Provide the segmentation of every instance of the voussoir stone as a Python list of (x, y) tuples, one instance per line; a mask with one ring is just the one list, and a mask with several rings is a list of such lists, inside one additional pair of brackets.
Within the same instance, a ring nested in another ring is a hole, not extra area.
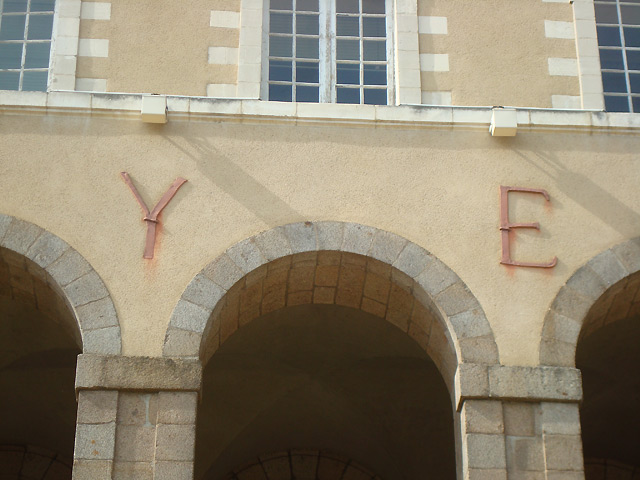
[(316, 222), (315, 224), (318, 246), (318, 250), (340, 250), (343, 242), (344, 234), (344, 223), (338, 222)]
[(89, 354), (118, 355), (121, 351), (121, 334), (119, 326), (115, 326), (93, 330), (83, 330), (82, 334), (83, 352)]
[(344, 225), (344, 236), (342, 246), (342, 251), (364, 255), (368, 254), (371, 247), (376, 230), (375, 228), (353, 223), (349, 223)]
[(203, 332), (210, 317), (212, 309), (202, 307), (184, 299), (180, 299), (173, 311), (170, 323), (173, 327), (183, 330), (186, 330), (199, 333)]
[(183, 330), (170, 326), (167, 331), (165, 338), (163, 349), (163, 356), (168, 357), (179, 357), (198, 358), (200, 350), (200, 345), (202, 338), (202, 334), (197, 332)]
[(640, 238), (635, 238), (612, 248), (613, 252), (629, 273), (634, 273), (640, 270)]
[(390, 232), (378, 231), (375, 235), (372, 244), (370, 252), (371, 257), (389, 264), (393, 264), (407, 243), (407, 240)]
[(73, 248), (69, 248), (63, 255), (48, 266), (45, 269), (58, 284), (63, 287), (93, 270), (90, 264)]
[(292, 252), (285, 231), (282, 227), (279, 227), (260, 233), (253, 238), (254, 243), (259, 249), (263, 256), (268, 262), (291, 254)]
[(182, 295), (182, 298), (207, 310), (212, 310), (227, 291), (205, 276), (203, 273), (198, 273), (189, 284)]
[(246, 239), (229, 248), (226, 253), (237, 266), (246, 274), (254, 270), (265, 263), (267, 262), (258, 248), (251, 239)]
[(69, 301), (74, 307), (86, 304), (93, 301), (99, 300), (108, 296), (109, 294), (104, 284), (95, 271), (91, 271), (62, 288)]
[(7, 248), (23, 255), (25, 255), (35, 240), (45, 231), (37, 226), (28, 222), (14, 218), (11, 222), (2, 240), (1, 246)]
[(283, 227), (289, 242), (292, 253), (299, 253), (313, 251), (318, 249), (316, 237), (316, 230), (314, 224), (310, 222), (299, 222), (301, 223), (288, 224)]
[(396, 259), (393, 263), (393, 266), (404, 273), (413, 278), (417, 277), (427, 266), (433, 259), (425, 249), (413, 243), (407, 243)]
[(226, 253), (217, 258), (203, 269), (204, 275), (218, 285), (227, 290), (228, 290), (245, 275), (243, 271), (232, 260)]
[(611, 249), (603, 252), (592, 259), (587, 264), (603, 281), (608, 288), (628, 276), (629, 273)]

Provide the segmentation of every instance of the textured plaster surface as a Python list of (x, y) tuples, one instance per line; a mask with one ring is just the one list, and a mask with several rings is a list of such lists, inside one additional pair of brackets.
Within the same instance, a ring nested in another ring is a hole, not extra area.
[[(579, 267), (604, 250), (640, 234), (636, 158), (640, 140), (632, 136), (608, 136), (604, 134), (522, 132), (512, 139), (491, 138), (488, 133), (454, 130), (220, 123), (172, 122), (164, 126), (96, 117), (3, 115), (0, 120), (3, 139), (0, 148), (0, 184), (2, 212), (37, 224), (66, 241), (93, 266), (112, 296), (122, 329), (123, 354), (160, 356), (169, 317), (184, 290), (198, 272), (234, 244), (260, 232), (293, 222), (330, 220), (359, 223), (396, 234), (428, 250), (459, 276), (479, 301), (491, 325), (504, 365), (538, 365), (540, 336), (544, 317), (559, 289)], [(556, 255), (560, 261), (552, 271), (500, 266), (499, 185), (545, 188), (552, 197), (549, 204), (540, 195), (512, 194), (510, 221), (541, 223), (541, 232), (519, 230), (513, 235), (512, 258), (544, 262)], [(153, 205), (178, 175), (189, 180), (162, 213), (154, 261), (142, 260), (146, 226), (135, 201), (118, 172), (128, 171), (144, 199)]]

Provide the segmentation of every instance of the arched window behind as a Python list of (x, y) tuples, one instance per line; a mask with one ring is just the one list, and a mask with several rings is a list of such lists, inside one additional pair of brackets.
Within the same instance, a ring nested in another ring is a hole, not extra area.
[(49, 65), (55, 0), (0, 0), (0, 90), (46, 91)]

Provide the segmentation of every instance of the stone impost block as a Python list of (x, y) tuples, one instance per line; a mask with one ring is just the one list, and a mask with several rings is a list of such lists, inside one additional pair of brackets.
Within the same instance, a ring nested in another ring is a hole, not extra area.
[(202, 366), (199, 360), (161, 357), (137, 357), (83, 354), (78, 356), (76, 375), (76, 390), (121, 390), (144, 391), (200, 391), (202, 375)]
[(491, 366), (488, 371), (489, 375), (490, 394), (491, 398), (513, 399), (544, 400), (566, 402), (576, 402), (581, 400), (582, 396), (581, 375), (579, 369), (558, 367), (545, 367)]
[(488, 369), (487, 365), (469, 364), (462, 363), (458, 367), (455, 376), (455, 384), (456, 406), (458, 411), (460, 411), (463, 403), (466, 399), (477, 398), (489, 398), (489, 384)]

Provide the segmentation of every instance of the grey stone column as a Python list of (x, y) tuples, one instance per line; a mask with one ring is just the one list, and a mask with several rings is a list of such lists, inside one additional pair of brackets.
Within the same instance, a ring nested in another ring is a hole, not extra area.
[(75, 387), (79, 397), (73, 476), (73, 480), (191, 480), (193, 476), (196, 416), (202, 369), (199, 360), (160, 358), (88, 355), (79, 355)]
[(456, 377), (456, 395), (460, 429), (460, 440), (458, 444), (462, 461), (462, 479), (467, 480), (585, 480), (580, 432), (579, 403), (582, 395), (580, 373), (577, 369), (557, 367), (515, 367), (472, 365), (460, 365)]

